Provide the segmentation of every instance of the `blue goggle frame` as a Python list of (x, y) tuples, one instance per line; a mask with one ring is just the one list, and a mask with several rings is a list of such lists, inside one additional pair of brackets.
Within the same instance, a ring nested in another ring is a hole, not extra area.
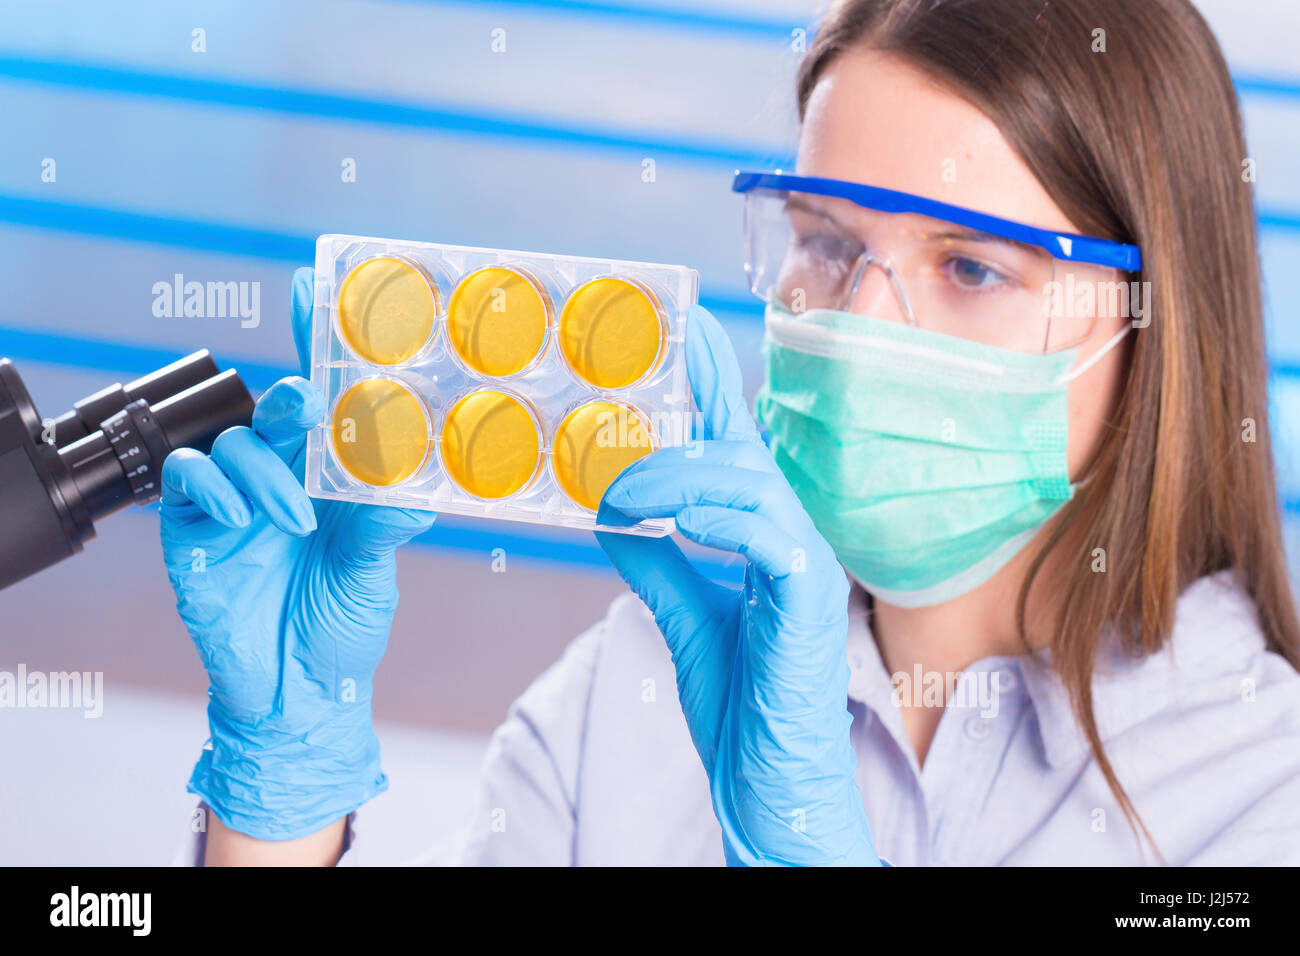
[(890, 213), (914, 213), (959, 224), (993, 235), (1042, 248), (1057, 259), (1094, 264), (1136, 273), (1142, 269), (1142, 255), (1139, 246), (1093, 237), (1051, 231), (907, 193), (847, 181), (782, 173), (736, 170), (731, 190), (743, 194), (755, 189), (793, 191), (844, 199), (869, 209)]

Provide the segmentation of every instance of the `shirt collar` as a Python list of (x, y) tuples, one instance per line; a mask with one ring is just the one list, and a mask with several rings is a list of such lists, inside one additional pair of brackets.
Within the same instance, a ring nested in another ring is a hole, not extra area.
[[(1229, 570), (1194, 581), (1178, 599), (1172, 636), (1163, 649), (1144, 657), (1129, 656), (1117, 645), (1111, 631), (1103, 636), (1092, 681), (1093, 709), (1100, 737), (1104, 742), (1135, 726), (1152, 715), (1176, 706), (1187, 682), (1210, 672), (1229, 670), (1233, 664), (1263, 649), (1266, 643), (1257, 623), (1254, 606), (1243, 590), (1236, 585)], [(970, 672), (1008, 666), (1016, 667), (1032, 705), (1045, 760), (1055, 768), (1085, 755), (1090, 745), (1074, 716), (1067, 691), (1052, 665), (1050, 648), (1017, 657), (990, 657), (972, 663)], [(891, 681), (869, 626), (865, 592), (855, 586), (850, 597), (850, 622), (847, 642), (850, 672), (849, 695), (883, 718), (884, 708), (893, 709)]]
[(884, 706), (892, 706), (892, 684), (870, 627), (867, 597), (861, 587), (855, 585), (851, 588), (849, 603), (849, 624), (847, 636), (847, 647), (850, 672), (849, 698), (863, 703), (879, 714)]

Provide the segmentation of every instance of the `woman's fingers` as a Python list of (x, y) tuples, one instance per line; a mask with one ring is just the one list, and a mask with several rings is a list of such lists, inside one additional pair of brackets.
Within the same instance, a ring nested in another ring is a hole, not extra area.
[(291, 465), (304, 444), (307, 432), (321, 420), (325, 410), (325, 400), (320, 391), (307, 380), (296, 376), (291, 376), (278, 381), (259, 398), (252, 415), (252, 428), (285, 463)]
[(302, 536), (315, 531), (316, 523), (314, 509), (304, 489), (288, 466), (251, 428), (240, 426), (228, 429), (217, 437), (212, 449), (211, 459), (254, 508), (264, 513), (275, 526), (286, 533)]
[(670, 537), (657, 538), (609, 532), (596, 531), (598, 542), (622, 578), (653, 614), (675, 660), (687, 659), (695, 654), (685, 646), (698, 628), (689, 625), (707, 619), (714, 611), (722, 587), (705, 578), (690, 562)]
[[(598, 519), (603, 523), (629, 525), (648, 518), (675, 517), (681, 534), (704, 545), (743, 555), (773, 578), (784, 578), (801, 571), (834, 563), (833, 556), (778, 469), (772, 468), (766, 448), (748, 443), (711, 441), (702, 444), (700, 457), (692, 460), (686, 448), (665, 449), (652, 453), (626, 469), (606, 491)], [(758, 515), (762, 522), (749, 522), (744, 515)], [(756, 463), (768, 470), (745, 467)]]
[(242, 528), (250, 525), (252, 514), (248, 505), (238, 490), (222, 470), (206, 455), (192, 448), (180, 448), (168, 455), (163, 465), (161, 499), (163, 506), (172, 507), (194, 504), (205, 513), (230, 528)]
[[(766, 448), (760, 444), (744, 441), (723, 441), (719, 440), (659, 449), (630, 464), (607, 489), (606, 494), (633, 475), (655, 469), (688, 467), (696, 469), (709, 466), (745, 469), (775, 474), (779, 471)], [(612, 527), (625, 527), (637, 523), (643, 516), (632, 517), (614, 508), (601, 507), (597, 523)]]
[(764, 515), (749, 511), (710, 505), (696, 505), (684, 508), (676, 515), (677, 528), (683, 536), (701, 545), (742, 555), (761, 571), (774, 579), (782, 579), (806, 570), (806, 556), (799, 542)]
[(685, 508), (701, 504), (748, 511), (765, 511), (771, 520), (782, 521), (788, 509), (788, 488), (779, 477), (770, 473), (721, 464), (706, 463), (682, 466), (649, 467), (638, 470), (629, 467), (607, 490), (602, 503), (633, 519), (672, 517)]
[(597, 531), (596, 536), (598, 542), (620, 575), (658, 619), (673, 610), (673, 606), (680, 601), (690, 604), (709, 595), (712, 584), (700, 574), (670, 537), (653, 537)]
[(740, 369), (731, 342), (717, 320), (705, 309), (697, 305), (691, 308), (686, 335), (686, 357), (688, 376), (699, 412), (703, 420), (704, 439), (736, 440), (761, 443), (759, 431), (749, 411), (743, 393)]
[(263, 512), (275, 526), (286, 533), (302, 536), (316, 530), (315, 511), (302, 486), (279, 454), (253, 429), (241, 426), (226, 430), (214, 441), (211, 456), (186, 447), (172, 452), (164, 462), (162, 477), (162, 504), (171, 507), (193, 503), (212, 518), (231, 528), (244, 528), (251, 523), (254, 510)]
[(391, 612), (396, 606), (398, 594), (395, 584), (395, 549), (431, 527), (436, 517), (435, 512), (371, 505), (353, 505), (345, 512), (336, 539), (335, 557), (331, 562), (334, 573), (338, 575), (343, 591), (354, 606), (371, 611)]
[(823, 549), (820, 538), (809, 541), (796, 538), (761, 513), (709, 506), (694, 506), (681, 510), (676, 519), (678, 531), (686, 538), (704, 546), (743, 555), (755, 569), (768, 577), (772, 595), (788, 621), (817, 622), (818, 629), (842, 614), (847, 595), (847, 581), (843, 571), (830, 553)]
[(339, 539), (340, 554), (354, 562), (383, 558), (394, 550), (432, 527), (436, 517), (435, 512), (373, 505), (359, 505), (346, 517), (346, 525)]

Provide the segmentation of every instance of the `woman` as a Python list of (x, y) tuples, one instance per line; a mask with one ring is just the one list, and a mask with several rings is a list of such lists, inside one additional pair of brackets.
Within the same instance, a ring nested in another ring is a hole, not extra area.
[[(706, 582), (668, 539), (597, 535), (632, 590), (517, 701), (488, 750), (479, 814), (441, 858), (473, 863), (744, 863), (751, 864), (1296, 863), (1300, 857), (1300, 633), (1284, 563), (1267, 423), (1265, 358), (1252, 194), (1239, 173), (1245, 153), (1233, 87), (1215, 40), (1188, 1), (846, 0), (833, 5), (801, 67), (799, 175), (744, 174), (751, 285), (767, 302), (766, 380), (757, 405), (768, 446), (742, 400), (736, 361), (717, 323), (697, 309), (688, 328), (688, 365), (704, 431), (695, 448), (657, 451), (623, 473), (604, 496), (604, 524), (672, 514), (685, 537), (747, 558), (746, 587), (737, 593)], [(417, 513), (308, 501), (300, 485), (303, 436), (324, 412), (320, 395), (291, 378), (262, 397), (252, 427), (223, 434), (209, 457), (178, 450), (165, 465), (162, 539), (179, 606), (211, 677), (211, 739), (189, 785), (214, 811), (196, 863), (330, 863), (357, 858), (351, 812), (386, 786), (370, 721), (369, 688), (396, 604), (392, 551), (432, 520)], [(310, 320), (310, 275), (298, 274), (293, 292), (300, 356)]]

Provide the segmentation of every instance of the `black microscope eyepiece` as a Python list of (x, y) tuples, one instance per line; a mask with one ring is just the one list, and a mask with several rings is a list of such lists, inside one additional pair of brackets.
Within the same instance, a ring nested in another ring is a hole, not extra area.
[(41, 419), (14, 365), (7, 359), (0, 359), (0, 589), (80, 551), (94, 533), (94, 522), (131, 504), (147, 505), (161, 497), (161, 465), (174, 448), (190, 447), (207, 452), (222, 430), (250, 422), (254, 402), (234, 369), (221, 372), (205, 349), (125, 385), (116, 384), (93, 394), (56, 419)]

